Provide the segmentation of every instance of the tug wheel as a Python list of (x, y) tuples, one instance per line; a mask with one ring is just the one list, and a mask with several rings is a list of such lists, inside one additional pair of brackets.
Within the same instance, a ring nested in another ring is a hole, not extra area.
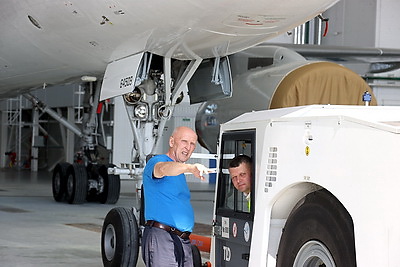
[(191, 247), (192, 251), (193, 263), (193, 267), (202, 267), (202, 261), (200, 252), (198, 247), (197, 246), (192, 244)]
[(326, 190), (320, 190), (309, 194), (303, 199), (299, 203), (289, 216), (283, 231), (278, 251), (277, 260), (277, 266), (281, 267), (294, 266), (292, 267), (319, 266), (333, 267), (348, 266), (356, 266), (355, 248), (353, 224), (352, 220), (349, 214), (340, 202)]
[(136, 266), (139, 250), (139, 231), (136, 219), (131, 209), (121, 207), (117, 207), (110, 210), (106, 216), (103, 224), (101, 242), (101, 249), (103, 264), (106, 267), (132, 266)]

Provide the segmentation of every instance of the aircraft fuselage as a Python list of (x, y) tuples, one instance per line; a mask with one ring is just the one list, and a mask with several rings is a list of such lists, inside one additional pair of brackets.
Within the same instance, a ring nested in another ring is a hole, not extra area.
[(68, 0), (40, 1), (24, 0), (22, 1), (2, 1), (0, 12), (0, 97), (23, 92), (27, 89), (55, 83), (66, 82), (83, 75), (101, 76), (110, 62), (145, 51), (171, 58), (184, 59), (206, 58), (229, 55), (264, 41), (293, 28), (327, 9), (338, 0), (284, 0), (280, 1), (268, 0), (253, 0), (244, 2), (237, 0), (204, 1), (186, 0), (164, 1), (156, 0), (148, 1), (110, 0), (102, 1), (88, 0), (84, 1)]

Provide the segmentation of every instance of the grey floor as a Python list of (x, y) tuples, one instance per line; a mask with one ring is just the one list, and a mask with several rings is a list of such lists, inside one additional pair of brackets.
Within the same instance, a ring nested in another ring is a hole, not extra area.
[[(0, 169), (0, 267), (33, 266), (83, 266), (87, 267), (94, 266), (103, 266), (101, 254), (101, 230), (104, 218), (113, 207), (128, 207), (137, 206), (138, 201), (135, 193), (135, 183), (130, 180), (122, 180), (120, 200), (114, 205), (107, 205), (89, 202), (78, 205), (72, 205), (62, 202), (55, 202), (52, 195), (51, 182), (51, 172), (40, 172), (35, 173), (25, 170)], [(200, 234), (205, 234), (204, 230), (211, 226), (214, 195), (214, 185), (206, 183), (191, 183), (192, 203), (195, 211), (196, 221), (195, 229), (202, 229)], [(140, 259), (137, 266), (144, 266)]]

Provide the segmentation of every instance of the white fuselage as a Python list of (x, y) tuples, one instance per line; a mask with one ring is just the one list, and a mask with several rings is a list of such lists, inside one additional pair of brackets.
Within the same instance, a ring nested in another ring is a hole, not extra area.
[(148, 1), (111, 0), (101, 1), (90, 0), (82, 1), (71, 0), (67, 1), (56, 0), (52, 1), (27, 0), (11, 1), (2, 0), (0, 12), (0, 97), (20, 92), (47, 84), (66, 82), (83, 75), (102, 76), (108, 63), (145, 51), (168, 57), (180, 59), (208, 58), (231, 54), (257, 44), (293, 28), (321, 13), (338, 1), (336, 0), (285, 0), (281, 1), (267, 0), (253, 0), (244, 2), (236, 0), (206, 1), (185, 0), (165, 1), (156, 0)]

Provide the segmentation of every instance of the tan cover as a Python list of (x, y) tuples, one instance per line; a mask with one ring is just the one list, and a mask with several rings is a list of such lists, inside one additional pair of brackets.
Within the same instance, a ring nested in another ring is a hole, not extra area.
[(271, 109), (277, 108), (315, 104), (319, 104), (364, 105), (362, 98), (363, 93), (367, 90), (372, 96), (372, 100), (369, 105), (377, 105), (376, 99), (367, 83), (357, 74), (349, 69), (337, 64), (328, 62), (316, 62), (301, 67), (291, 72), (281, 81), (274, 94), (270, 106)]

